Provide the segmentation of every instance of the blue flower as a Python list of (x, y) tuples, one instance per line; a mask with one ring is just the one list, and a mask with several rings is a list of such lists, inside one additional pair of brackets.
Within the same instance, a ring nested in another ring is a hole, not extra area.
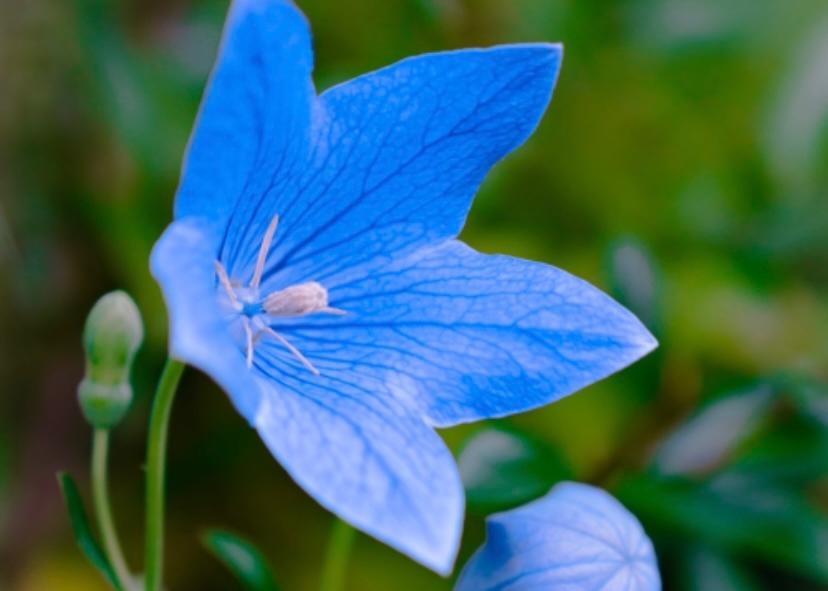
[(231, 7), (219, 56), (190, 143), (175, 204), (175, 220), (155, 246), (151, 263), (170, 312), (170, 354), (207, 372), (228, 392), (237, 409), (257, 430), (271, 452), (299, 484), (333, 513), (442, 574), (451, 572), (463, 518), (463, 490), (452, 457), (433, 428), (519, 412), (554, 401), (629, 364), (655, 347), (653, 338), (632, 315), (595, 288), (555, 268), (512, 258), (480, 254), (454, 239), (462, 227), (475, 192), (489, 169), (530, 135), (548, 103), (561, 61), (561, 46), (546, 44), (515, 45), (418, 56), (316, 94), (311, 78), (312, 54), (307, 22), (288, 0), (236, 0)]
[(581, 484), (568, 482), (557, 485), (543, 498), (513, 510), (491, 516), (487, 521), (487, 542), (469, 561), (462, 572), (454, 591), (660, 591), (661, 583), (653, 546), (637, 519), (609, 494), (600, 489)]

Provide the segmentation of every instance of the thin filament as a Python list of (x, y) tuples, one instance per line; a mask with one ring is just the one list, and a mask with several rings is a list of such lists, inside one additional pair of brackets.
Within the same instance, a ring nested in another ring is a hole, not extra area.
[(224, 267), (219, 260), (214, 261), (214, 265), (217, 275), (222, 286), (225, 290), (234, 307), (239, 308), (241, 305), (238, 300), (235, 293), (231, 282)]
[(321, 374), (306, 357), (292, 344), (283, 336), (268, 326), (262, 327), (262, 331), (276, 339), (290, 351), (310, 372), (317, 376)]
[(253, 364), (254, 346), (254, 338), (249, 319), (245, 317), (243, 319), (243, 323), (246, 339), (246, 357), (247, 367), (251, 368)]
[(251, 288), (258, 288), (261, 281), (266, 259), (279, 222), (279, 217), (277, 213), (273, 218), (265, 233), (258, 255), (254, 272), (250, 285)]

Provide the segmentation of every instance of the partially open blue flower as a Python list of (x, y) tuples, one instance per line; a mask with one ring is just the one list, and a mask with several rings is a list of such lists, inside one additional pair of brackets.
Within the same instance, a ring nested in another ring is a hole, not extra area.
[(301, 486), (335, 514), (439, 572), (451, 571), (463, 518), (463, 491), (452, 457), (433, 428), (523, 411), (556, 400), (629, 364), (653, 348), (654, 340), (633, 316), (595, 288), (553, 267), (503, 256), (482, 255), (454, 239), (462, 227), (475, 192), (490, 168), (531, 134), (549, 100), (561, 59), (560, 45), (528, 44), (434, 54), (411, 58), (317, 94), (311, 81), (312, 53), (306, 20), (288, 0), (236, 0), (231, 8), (220, 53), (190, 143), (175, 206), (175, 219), (154, 249), (151, 267), (163, 290), (170, 314), (170, 354), (208, 372), (229, 394), (238, 410), (258, 431), (269, 449)]
[(637, 519), (609, 494), (600, 489), (582, 484), (567, 482), (556, 486), (543, 498), (513, 510), (491, 516), (487, 521), (487, 536), (485, 545), (468, 561), (454, 591), (660, 591), (661, 583), (653, 546)]

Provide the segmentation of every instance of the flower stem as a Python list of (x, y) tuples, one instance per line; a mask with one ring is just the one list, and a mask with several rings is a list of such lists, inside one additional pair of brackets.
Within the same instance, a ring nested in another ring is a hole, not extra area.
[(97, 521), (107, 557), (113, 569), (120, 587), (126, 591), (131, 588), (132, 578), (120, 547), (110, 506), (107, 483), (107, 463), (109, 436), (109, 429), (94, 429), (93, 441), (91, 477), (92, 481), (93, 502)]
[(356, 531), (349, 524), (336, 517), (331, 530), (322, 571), (320, 591), (342, 591), (345, 586), (345, 578), (348, 559), (354, 542)]
[(172, 405), (178, 383), (185, 367), (183, 363), (168, 358), (163, 370), (152, 407), (149, 426), (146, 468), (146, 504), (145, 591), (159, 591), (162, 578), (164, 514), (164, 484), (165, 462), (169, 422)]

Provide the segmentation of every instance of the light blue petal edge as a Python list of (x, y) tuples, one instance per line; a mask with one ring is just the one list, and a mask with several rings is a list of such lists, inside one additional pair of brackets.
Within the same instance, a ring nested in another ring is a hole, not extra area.
[(195, 366), (211, 376), (229, 395), (240, 414), (252, 423), (261, 398), (258, 386), (252, 378), (237, 345), (232, 340), (225, 320), (221, 317), (217, 300), (214, 264), (218, 232), (213, 224), (207, 220), (188, 218), (170, 224), (156, 244), (151, 255), (151, 272), (161, 287), (169, 316), (169, 350), (171, 357)]
[(485, 544), (470, 559), (461, 573), (454, 591), (546, 591), (550, 589), (577, 589), (581, 591), (661, 591), (661, 583), (654, 548), (639, 522), (622, 504), (602, 489), (579, 483), (565, 482), (555, 486), (545, 497), (513, 510), (493, 515), (487, 521), (487, 536)]
[(261, 378), (263, 402), (255, 421), (256, 428), (272, 453), (298, 484), (324, 507), (350, 524), (444, 576), (451, 573), (459, 546), (464, 512), (464, 494), (461, 480), (452, 456), (439, 436), (413, 412), (402, 404), (380, 384), (365, 380), (342, 381), (341, 376), (313, 376), (306, 372), (284, 377), (279, 383)]
[(311, 77), (313, 56), (309, 26), (306, 18), (290, 0), (233, 0), (229, 10), (217, 59), (206, 88), (184, 159), (180, 183), (175, 200), (175, 218), (199, 217), (228, 220), (239, 200), (257, 183), (267, 183), (278, 171), (306, 158), (311, 126), (311, 115), (316, 94)]

